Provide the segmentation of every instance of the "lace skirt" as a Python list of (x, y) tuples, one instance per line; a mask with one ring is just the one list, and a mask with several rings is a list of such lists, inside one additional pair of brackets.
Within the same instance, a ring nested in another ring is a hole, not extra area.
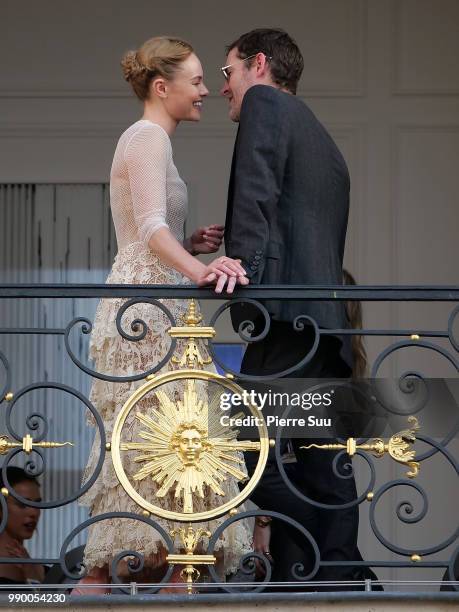
[[(122, 330), (133, 336), (139, 333), (132, 330), (131, 325), (135, 318), (144, 321), (148, 328), (145, 338), (139, 341), (132, 341), (122, 338), (116, 327), (116, 315), (126, 300), (122, 298), (102, 299), (97, 309), (90, 344), (90, 353), (96, 371), (115, 376), (126, 376), (148, 371), (164, 358), (170, 346), (170, 339), (166, 331), (172, 323), (157, 306), (146, 303), (136, 304), (127, 309), (121, 321)], [(144, 522), (128, 519), (109, 519), (93, 524), (89, 529), (83, 565), (88, 569), (107, 566), (122, 551), (132, 550), (141, 553), (152, 567), (161, 564), (165, 557), (159, 534)], [(168, 268), (141, 243), (134, 243), (119, 252), (106, 283), (113, 284), (189, 284), (190, 281), (173, 269)], [(142, 509), (127, 495), (117, 479), (109, 452), (95, 484), (79, 500), (81, 505), (88, 506), (92, 517), (103, 513), (125, 511), (140, 514)], [(89, 398), (102, 417), (108, 441), (112, 435), (114, 423), (122, 406), (144, 380), (131, 382), (110, 382), (94, 379)], [(225, 530), (217, 545), (225, 573), (229, 574), (237, 570), (241, 556), (252, 550), (252, 534), (246, 521), (238, 521)], [(131, 453), (125, 453), (122, 467), (139, 494), (155, 505), (177, 511), (183, 511), (183, 501), (172, 492), (163, 497), (155, 497), (159, 486), (149, 477), (135, 483), (131, 477), (140, 469)], [(150, 414), (159, 404), (155, 395), (151, 392), (129, 414), (123, 427), (123, 442), (140, 441), (139, 434), (143, 427), (134, 416), (139, 412)], [(236, 480), (230, 475), (221, 485), (225, 493), (224, 499), (205, 487), (203, 499), (193, 496), (193, 507), (196, 512), (209, 510), (235, 497), (239, 491)], [(186, 300), (164, 299), (160, 302), (168, 308), (178, 325), (189, 307)], [(83, 478), (84, 483), (93, 474), (100, 454), (100, 439), (97, 431)], [(226, 519), (222, 518), (195, 525), (213, 532)], [(182, 394), (181, 382), (169, 383), (165, 391), (178, 396)], [(166, 531), (183, 526), (152, 516)], [(160, 372), (168, 371), (181, 367), (168, 361)], [(178, 355), (184, 346), (180, 339), (177, 343)], [(201, 548), (206, 548), (207, 542), (204, 537)], [(216, 370), (211, 364), (207, 369)], [(89, 422), (94, 425), (91, 414)]]

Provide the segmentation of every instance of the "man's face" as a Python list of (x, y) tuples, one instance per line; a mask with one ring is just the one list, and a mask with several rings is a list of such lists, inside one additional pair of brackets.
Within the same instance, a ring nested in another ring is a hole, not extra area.
[(256, 84), (255, 74), (257, 69), (253, 66), (249, 67), (247, 62), (240, 59), (237, 54), (237, 48), (233, 48), (226, 57), (225, 65), (232, 65), (228, 69), (229, 77), (225, 82), (219, 93), (228, 99), (229, 105), (229, 116), (232, 121), (239, 122), (240, 112), (243, 99), (245, 94), (250, 87)]

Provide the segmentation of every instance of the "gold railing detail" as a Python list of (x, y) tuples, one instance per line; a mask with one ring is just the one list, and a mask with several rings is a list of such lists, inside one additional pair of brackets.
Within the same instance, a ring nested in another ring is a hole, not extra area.
[[(193, 583), (201, 576), (195, 565), (214, 565), (216, 561), (214, 555), (194, 554), (201, 537), (211, 535), (207, 531), (192, 527), (192, 523), (208, 521), (234, 512), (253, 491), (262, 476), (270, 447), (275, 442), (269, 440), (267, 428), (263, 418), (258, 426), (259, 441), (237, 440), (238, 430), (221, 424), (219, 404), (222, 392), (241, 394), (242, 388), (232, 379), (205, 368), (213, 360), (198, 343), (215, 337), (215, 328), (201, 326), (202, 319), (195, 301), (191, 300), (182, 326), (172, 327), (167, 331), (172, 338), (186, 339), (185, 348), (181, 345), (170, 361), (180, 368), (145, 377), (147, 382), (133, 392), (117, 416), (109, 448), (118, 480), (128, 495), (143, 509), (142, 513), (189, 525), (171, 532), (172, 537), (180, 536), (181, 540), (180, 553), (168, 555), (167, 560), (170, 564), (185, 565), (180, 575), (186, 584), (189, 593), (193, 593)], [(130, 481), (139, 481), (150, 477), (158, 486), (155, 497), (161, 499), (172, 493), (183, 500), (183, 510), (179, 512), (156, 504), (154, 499), (144, 499)], [(143, 427), (138, 434), (139, 441), (122, 441), (122, 432), (128, 416), (148, 393), (154, 393), (156, 400), (149, 410), (136, 410), (135, 418)], [(195, 498), (205, 499), (205, 487), (222, 498), (222, 505), (199, 512)], [(260, 453), (257, 465), (250, 479), (246, 474), (242, 457), (243, 451), (254, 451)], [(229, 500), (222, 483), (230, 476), (246, 483), (245, 488)], [(134, 461), (139, 464), (139, 470), (129, 477), (123, 469), (122, 452), (137, 451)], [(185, 383), (173, 398), (163, 388), (169, 383)], [(258, 407), (252, 404), (247, 407), (253, 416), (260, 417)], [(215, 393), (209, 393), (210, 382), (214, 385)]]
[(171, 565), (186, 565), (180, 574), (181, 578), (187, 585), (187, 590), (190, 595), (193, 591), (193, 583), (200, 578), (200, 571), (193, 566), (198, 565), (215, 565), (216, 559), (214, 555), (195, 554), (194, 552), (202, 536), (211, 537), (211, 532), (201, 528), (195, 530), (191, 524), (186, 528), (174, 529), (170, 531), (170, 535), (174, 538), (178, 535), (185, 553), (169, 555), (165, 558)]
[(0, 455), (6, 454), (10, 449), (17, 448), (22, 448), (24, 452), (28, 453), (28, 454), (32, 452), (33, 448), (42, 448), (47, 449), (54, 448), (58, 448), (66, 446), (74, 446), (74, 444), (70, 442), (56, 442), (48, 441), (34, 442), (32, 437), (28, 434), (23, 437), (22, 442), (12, 442), (5, 436), (0, 436)]
[(372, 453), (375, 457), (379, 458), (388, 453), (396, 462), (406, 465), (410, 468), (405, 474), (410, 478), (414, 478), (418, 475), (420, 464), (415, 459), (416, 452), (412, 447), (416, 440), (416, 433), (420, 428), (418, 420), (415, 416), (410, 416), (407, 421), (412, 424), (411, 428), (403, 430), (395, 434), (385, 443), (383, 439), (379, 438), (374, 439), (368, 443), (362, 444), (358, 444), (355, 438), (351, 437), (347, 439), (346, 444), (337, 443), (327, 444), (312, 444), (300, 447), (304, 449), (316, 448), (326, 450), (345, 450), (351, 457), (354, 456), (357, 450), (363, 450)]
[(173, 356), (171, 362), (179, 365), (184, 368), (203, 368), (204, 365), (208, 365), (213, 362), (211, 357), (204, 358), (195, 339), (203, 339), (215, 337), (216, 333), (214, 327), (204, 327), (199, 324), (202, 322), (202, 316), (198, 313), (196, 302), (192, 298), (187, 312), (183, 318), (184, 326), (172, 327), (167, 331), (172, 338), (187, 338), (188, 340), (184, 351), (181, 357)]
[(183, 398), (173, 401), (164, 391), (158, 390), (155, 393), (160, 405), (157, 409), (153, 408), (150, 416), (137, 412), (135, 418), (146, 427), (138, 434), (145, 442), (122, 442), (120, 446), (121, 451), (137, 450), (139, 454), (133, 461), (144, 465), (132, 476), (136, 482), (150, 477), (160, 486), (155, 495), (159, 498), (165, 497), (171, 490), (175, 490), (175, 497), (183, 497), (184, 513), (193, 513), (193, 494), (204, 499), (204, 487), (208, 486), (217, 496), (226, 496), (220, 484), (230, 475), (240, 481), (244, 480), (248, 477), (240, 468), (244, 462), (237, 453), (244, 451), (259, 451), (262, 443), (237, 441), (237, 431), (219, 425), (214, 416), (217, 406), (212, 410), (204, 399), (199, 399), (195, 380), (187, 380)]

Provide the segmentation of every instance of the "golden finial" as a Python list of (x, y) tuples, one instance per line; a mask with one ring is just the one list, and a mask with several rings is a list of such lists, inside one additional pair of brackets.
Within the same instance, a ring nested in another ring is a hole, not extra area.
[(414, 562), (420, 562), (422, 559), (420, 555), (414, 553), (414, 554), (411, 555), (410, 560)]
[(5, 395), (4, 399), (9, 402), (10, 400), (11, 402), (14, 398), (14, 394), (12, 392), (9, 392)]
[(167, 331), (172, 338), (188, 338), (185, 349), (180, 357), (174, 355), (171, 360), (173, 363), (177, 364), (181, 367), (202, 369), (204, 365), (212, 364), (212, 358), (203, 356), (196, 340), (198, 339), (211, 338), (215, 337), (216, 333), (214, 327), (203, 327), (200, 325), (202, 321), (202, 317), (199, 313), (196, 301), (192, 298), (186, 313), (183, 317), (183, 326), (172, 327)]
[(201, 528), (195, 530), (191, 524), (186, 528), (174, 529), (170, 531), (171, 538), (175, 538), (179, 534), (182, 547), (185, 549), (185, 553), (176, 555), (168, 555), (166, 559), (171, 564), (179, 564), (186, 565), (180, 574), (182, 579), (187, 585), (187, 590), (189, 594), (193, 594), (193, 582), (197, 580), (200, 576), (200, 572), (193, 565), (215, 564), (216, 558), (212, 555), (195, 555), (194, 552), (202, 536), (211, 537), (211, 532)]
[(199, 325), (202, 321), (202, 317), (197, 311), (197, 305), (195, 300), (191, 298), (187, 313), (183, 317), (183, 321), (185, 326), (190, 326), (195, 327)]
[(3, 437), (0, 437), (0, 455), (6, 454), (6, 453), (10, 447), (10, 443), (6, 437), (5, 436), (1, 436)]
[(182, 367), (186, 367), (193, 368), (198, 366), (201, 367), (204, 365), (208, 365), (212, 362), (212, 358), (204, 358), (201, 353), (196, 342), (195, 342), (193, 338), (189, 338), (186, 348), (181, 358), (173, 356), (171, 360), (174, 363), (178, 364)]
[(187, 555), (193, 554), (196, 547), (200, 539), (204, 536), (209, 537), (211, 536), (211, 532), (203, 528), (199, 528), (195, 530), (191, 524), (185, 529), (185, 528), (174, 529), (170, 531), (170, 535), (174, 538), (178, 535), (180, 536), (181, 543)]
[(187, 586), (187, 591), (189, 595), (193, 595), (193, 582), (198, 580), (201, 574), (200, 574), (199, 570), (192, 565), (188, 563), (180, 573), (181, 578), (186, 582)]
[(420, 426), (416, 417), (410, 416), (407, 421), (412, 424), (410, 429), (403, 430), (392, 436), (389, 440), (387, 444), (381, 439), (377, 438), (366, 444), (357, 444), (356, 438), (348, 438), (345, 444), (338, 443), (324, 444), (312, 444), (300, 447), (304, 449), (316, 448), (326, 450), (345, 450), (351, 457), (354, 456), (357, 450), (364, 450), (370, 452), (379, 459), (387, 452), (396, 462), (408, 465), (410, 469), (405, 474), (410, 478), (415, 478), (419, 472), (419, 462), (414, 461), (416, 451), (411, 449), (411, 445), (416, 441), (415, 432), (419, 430)]
[(34, 442), (32, 437), (28, 434), (23, 438), (22, 443), (18, 442), (12, 442), (5, 436), (0, 436), (0, 455), (7, 453), (9, 449), (16, 448), (22, 448), (24, 452), (29, 453), (33, 450), (34, 447), (45, 448), (57, 448), (65, 446), (75, 446), (70, 442), (62, 442), (64, 443), (56, 442)]
[(371, 502), (373, 500), (374, 496), (374, 492), (368, 492), (366, 497), (367, 501)]

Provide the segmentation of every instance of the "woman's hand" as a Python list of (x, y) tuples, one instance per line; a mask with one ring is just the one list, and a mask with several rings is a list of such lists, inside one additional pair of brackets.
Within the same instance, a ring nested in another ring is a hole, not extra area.
[[(28, 558), (29, 556), (27, 551), (16, 539), (12, 539), (7, 542), (4, 545), (5, 556), (9, 557), (18, 558)], [(23, 564), (18, 563), (13, 565), (22, 571), (23, 568)]]
[[(253, 537), (253, 545), (254, 551), (264, 556), (272, 563), (273, 560), (270, 551), (271, 527), (268, 517), (258, 517), (257, 515), (255, 522)], [(257, 578), (263, 578), (266, 572), (266, 568), (262, 562), (255, 560), (255, 565), (256, 567), (255, 574)]]
[[(24, 579), (29, 579), (36, 580), (40, 582), (44, 579), (44, 567), (39, 564), (35, 565), (29, 564), (21, 564), (19, 563), (15, 565), (23, 572)], [(5, 551), (9, 557), (24, 558), (31, 558), (26, 548), (17, 540), (12, 540), (5, 544)]]
[(200, 286), (212, 283), (215, 283), (215, 293), (221, 293), (226, 286), (226, 293), (232, 293), (236, 284), (248, 285), (250, 280), (246, 277), (246, 273), (239, 260), (235, 260), (225, 256), (218, 258), (206, 266), (196, 282)]
[(224, 226), (215, 224), (198, 228), (185, 242), (185, 247), (192, 254), (208, 254), (217, 252), (221, 245), (223, 240)]

